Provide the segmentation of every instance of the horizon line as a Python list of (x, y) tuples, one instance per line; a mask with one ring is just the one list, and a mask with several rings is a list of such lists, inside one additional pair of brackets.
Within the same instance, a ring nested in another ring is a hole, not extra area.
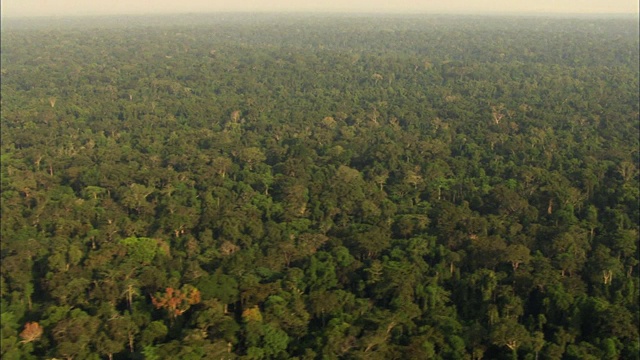
[(592, 17), (629, 17), (640, 18), (640, 13), (636, 12), (612, 12), (608, 13), (598, 12), (565, 12), (543, 11), (530, 12), (522, 11), (441, 11), (389, 11), (385, 12), (379, 11), (351, 11), (329, 10), (280, 10), (276, 11), (270, 10), (212, 10), (210, 11), (185, 11), (175, 12), (169, 11), (147, 12), (125, 12), (103, 13), (91, 12), (75, 14), (28, 14), (8, 15), (4, 12), (0, 13), (0, 18), (5, 19), (24, 19), (35, 18), (39, 19), (46, 18), (58, 19), (67, 18), (109, 17), (126, 16), (169, 16), (233, 14), (270, 15), (342, 15), (375, 16), (415, 16), (428, 15), (451, 16), (542, 16), (556, 17), (567, 16)]

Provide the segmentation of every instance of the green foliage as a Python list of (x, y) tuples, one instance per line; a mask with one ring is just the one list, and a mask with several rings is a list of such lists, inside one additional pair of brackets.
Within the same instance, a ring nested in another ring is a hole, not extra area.
[(158, 250), (158, 243), (155, 239), (144, 237), (130, 237), (120, 240), (120, 243), (126, 247), (127, 255), (132, 262), (147, 265), (152, 262)]
[(198, 280), (197, 288), (201, 291), (202, 297), (205, 300), (212, 298), (217, 299), (227, 304), (231, 303), (237, 300), (239, 292), (238, 291), (238, 284), (234, 277), (218, 272), (204, 277)]
[[(0, 232), (0, 296), (3, 359), (57, 358), (174, 359), (224, 358), (271, 359), (460, 359), (465, 358), (638, 359), (638, 245), (639, 223), (638, 54), (637, 18), (599, 18), (383, 16), (251, 16), (226, 14), (123, 19), (74, 19), (2, 20), (2, 114)], [(19, 334), (36, 322), (44, 331), (35, 342)]]

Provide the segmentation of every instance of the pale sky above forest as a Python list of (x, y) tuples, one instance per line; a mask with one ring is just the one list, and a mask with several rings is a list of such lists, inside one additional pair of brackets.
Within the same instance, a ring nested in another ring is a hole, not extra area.
[(37, 16), (68, 16), (91, 15), (134, 14), (229, 12), (227, 11), (278, 12), (340, 12), (381, 13), (452, 13), (477, 14), (498, 13), (543, 14), (551, 13), (556, 14), (638, 14), (638, 0), (448, 0), (326, 0), (322, 1), (300, 0), (127, 0), (2, 0), (2, 17)]

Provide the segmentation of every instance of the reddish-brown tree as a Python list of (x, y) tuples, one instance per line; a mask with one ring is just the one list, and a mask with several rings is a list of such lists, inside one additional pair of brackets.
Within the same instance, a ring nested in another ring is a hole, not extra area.
[(24, 329), (20, 334), (20, 337), (23, 339), (22, 342), (27, 343), (38, 340), (42, 336), (43, 328), (36, 322), (27, 322)]
[(153, 305), (157, 308), (165, 308), (173, 320), (174, 319), (188, 310), (193, 305), (199, 303), (201, 299), (199, 290), (194, 287), (189, 285), (184, 285), (181, 290), (174, 289), (170, 287), (166, 288), (165, 293), (158, 294), (157, 296), (152, 296)]

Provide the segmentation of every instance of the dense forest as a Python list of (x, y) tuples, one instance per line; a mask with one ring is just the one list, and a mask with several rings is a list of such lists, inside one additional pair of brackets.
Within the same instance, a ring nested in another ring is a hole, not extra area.
[(1, 51), (1, 359), (576, 359), (640, 359), (639, 324), (639, 43), (637, 18), (458, 17), (446, 16), (293, 16), (223, 14), (202, 16), (3, 20)]

